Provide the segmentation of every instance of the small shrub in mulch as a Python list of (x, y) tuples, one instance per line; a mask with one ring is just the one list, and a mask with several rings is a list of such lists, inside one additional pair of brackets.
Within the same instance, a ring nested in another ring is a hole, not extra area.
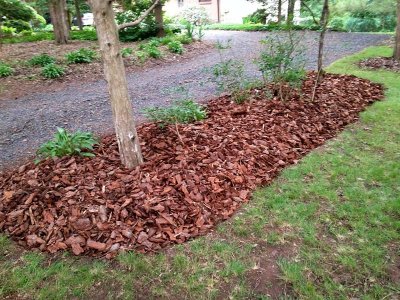
[(371, 58), (364, 60), (362, 60), (359, 64), (359, 66), (363, 68), (376, 69), (384, 69), (396, 72), (400, 72), (400, 62), (390, 57), (377, 57), (375, 58)]
[(218, 223), (231, 217), (245, 202), (249, 201), (252, 191), (258, 186), (268, 184), (284, 167), (295, 163), (304, 155), (334, 136), (348, 124), (357, 120), (359, 112), (375, 101), (382, 99), (383, 91), (381, 86), (353, 76), (326, 75), (317, 92), (314, 103), (308, 100), (313, 89), (315, 74), (309, 74), (304, 84), (302, 98), (297, 96), (285, 102), (274, 99), (266, 99), (263, 90), (252, 90), (251, 100), (239, 105), (226, 96), (208, 102), (208, 119), (191, 124), (179, 124), (180, 140), (173, 126), (162, 129), (154, 123), (144, 124), (139, 127), (142, 148), (146, 163), (133, 170), (124, 169), (120, 164), (116, 139), (112, 136), (104, 137), (101, 144), (96, 148), (94, 158), (72, 157), (45, 161), (38, 165), (30, 164), (0, 175), (0, 229), (25, 248), (36, 248), (53, 253), (60, 250), (70, 250), (75, 254), (112, 257), (121, 249), (135, 249), (142, 252), (152, 252), (174, 243), (183, 243), (193, 237), (205, 234)]

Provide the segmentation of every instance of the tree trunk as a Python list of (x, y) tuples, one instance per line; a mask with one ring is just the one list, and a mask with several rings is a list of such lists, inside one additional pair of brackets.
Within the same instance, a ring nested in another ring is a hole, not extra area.
[(161, 4), (157, 4), (159, 5), (155, 6), (154, 13), (158, 31), (157, 33), (157, 37), (164, 37), (166, 34), (164, 29), (163, 18), (162, 6)]
[(293, 25), (294, 15), (295, 1), (297, 0), (288, 0), (288, 4), (287, 21), (287, 25)]
[(79, 30), (83, 30), (82, 16), (80, 10), (80, 0), (74, 0), (75, 7), (75, 11), (77, 20), (77, 25), (78, 23)]
[(112, 8), (112, 1), (96, 0), (89, 0), (93, 13), (104, 67), (104, 71), (108, 86), (111, 102), (114, 123), (121, 161), (124, 166), (128, 168), (133, 168), (143, 162), (139, 140), (137, 134), (132, 107), (128, 91), (125, 69), (120, 51), (120, 46), (117, 27), (114, 17), (114, 12)]
[(323, 57), (324, 41), (328, 23), (329, 19), (329, 0), (324, 0), (324, 3), (322, 12), (321, 16), (320, 25), (322, 29), (321, 30), (319, 42), (318, 63), (318, 69), (317, 69), (319, 74), (321, 73), (323, 66)]
[(49, 0), (49, 9), (51, 18), (51, 22), (53, 26), (56, 44), (68, 44), (69, 35), (68, 18), (66, 12), (66, 0)]
[(397, 59), (395, 60), (400, 61), (400, 0), (398, 0), (397, 3), (397, 20), (396, 35), (394, 53), (394, 59)]
[(282, 18), (282, 0), (278, 0), (278, 13), (277, 17), (278, 21), (278, 24), (281, 24)]

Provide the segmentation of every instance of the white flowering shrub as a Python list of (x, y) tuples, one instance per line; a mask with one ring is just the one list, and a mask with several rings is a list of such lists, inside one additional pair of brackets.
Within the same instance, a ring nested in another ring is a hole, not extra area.
[(181, 22), (185, 27), (187, 32), (186, 33), (189, 38), (193, 39), (197, 37), (200, 41), (204, 35), (203, 30), (204, 26), (210, 22), (209, 16), (205, 8), (201, 7), (188, 7), (180, 13)]

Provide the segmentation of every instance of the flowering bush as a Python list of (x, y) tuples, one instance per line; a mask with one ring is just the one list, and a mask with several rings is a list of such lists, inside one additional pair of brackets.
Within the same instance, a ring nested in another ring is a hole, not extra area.
[(204, 35), (203, 30), (204, 25), (206, 25), (210, 22), (209, 17), (205, 9), (201, 7), (189, 7), (182, 11), (181, 16), (181, 22), (185, 27), (187, 31), (187, 36), (193, 39), (196, 35), (200, 41)]

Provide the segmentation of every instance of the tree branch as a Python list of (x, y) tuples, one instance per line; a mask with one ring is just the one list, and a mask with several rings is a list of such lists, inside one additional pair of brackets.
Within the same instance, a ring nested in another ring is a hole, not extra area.
[(313, 19), (313, 21), (316, 25), (320, 25), (320, 22), (316, 21), (318, 20), (316, 19), (314, 14), (310, 7), (307, 5), (305, 1), (302, 1), (303, 6), (309, 11)]
[(139, 25), (154, 9), (160, 2), (160, 0), (154, 0), (154, 1), (150, 8), (143, 13), (138, 19), (132, 22), (124, 23), (119, 25), (118, 28), (120, 30), (129, 27), (133, 27)]

